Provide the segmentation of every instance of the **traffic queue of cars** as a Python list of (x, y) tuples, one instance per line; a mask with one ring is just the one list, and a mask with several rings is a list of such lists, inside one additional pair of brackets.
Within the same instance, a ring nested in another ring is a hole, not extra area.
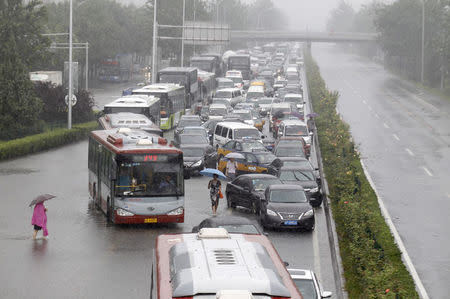
[[(169, 145), (182, 151), (184, 174), (195, 175), (205, 168), (216, 168), (225, 173), (231, 154), (236, 165), (236, 177), (228, 182), (223, 190), (228, 208), (243, 208), (256, 215), (257, 222), (243, 217), (214, 217), (206, 219), (193, 228), (193, 233), (158, 237), (157, 248), (159, 260), (155, 260), (156, 269), (151, 279), (169, 281), (164, 276), (170, 267), (172, 284), (164, 289), (172, 291), (171, 297), (190, 297), (200, 294), (215, 294), (217, 298), (230, 298), (236, 295), (250, 299), (252, 294), (280, 297), (305, 298), (326, 298), (331, 296), (331, 292), (323, 292), (315, 274), (308, 270), (286, 268), (268, 239), (264, 235), (263, 228), (290, 229), (296, 228), (311, 231), (315, 228), (315, 208), (322, 204), (321, 182), (318, 171), (310, 162), (312, 131), (305, 121), (305, 107), (300, 71), (302, 64), (300, 45), (279, 44), (225, 53), (222, 58), (227, 70), (224, 76), (215, 79), (216, 87), (209, 97), (205, 96), (200, 104), (191, 102), (192, 98), (186, 96), (186, 84), (184, 96), (177, 93), (183, 86), (175, 84), (153, 85), (131, 91), (131, 95), (113, 105), (105, 106), (105, 112), (122, 112), (142, 114), (146, 119), (135, 121), (122, 120), (130, 126), (134, 124), (159, 135), (173, 129), (173, 139)], [(199, 261), (189, 246), (197, 246), (207, 251), (217, 245), (214, 254), (215, 264), (231, 266), (241, 261), (233, 257), (231, 248), (238, 243), (248, 247), (250, 243), (263, 244), (266, 250), (253, 245), (257, 252), (245, 250), (246, 262), (250, 265), (253, 258), (262, 258), (264, 252), (269, 254), (261, 264), (267, 265), (270, 260), (275, 264), (261, 270), (261, 281), (252, 278), (228, 280), (225, 285), (223, 278), (212, 274), (206, 280), (201, 278), (199, 267), (194, 271), (185, 271), (186, 264), (180, 259), (192, 257)], [(222, 74), (216, 55), (205, 57), (201, 56), (191, 59), (191, 66), (218, 76)], [(152, 283), (152, 294), (160, 298), (159, 281)], [(117, 123), (112, 116), (106, 115), (102, 123)], [(189, 68), (186, 79), (193, 77), (194, 68)], [(191, 281), (195, 289), (184, 285), (181, 281)], [(233, 288), (241, 294), (227, 294)], [(132, 109), (130, 105), (138, 103), (142, 105)], [(179, 261), (165, 264), (170, 259)], [(270, 131), (272, 136), (264, 135)], [(186, 111), (191, 107), (191, 114)], [(208, 248), (201, 244), (208, 244)]]

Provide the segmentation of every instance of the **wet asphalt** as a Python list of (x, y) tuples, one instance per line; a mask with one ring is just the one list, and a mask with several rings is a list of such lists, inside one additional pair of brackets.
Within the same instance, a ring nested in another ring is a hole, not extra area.
[(364, 162), (380, 196), (383, 200), (403, 241), (422, 282), (431, 298), (448, 298), (450, 275), (450, 184), (450, 101), (440, 98), (405, 81), (385, 70), (382, 66), (334, 45), (314, 44), (312, 48), (313, 55), (319, 65), (323, 78), (330, 89), (339, 91), (341, 96), (338, 102), (338, 109), (344, 119), (349, 125)]
[[(149, 298), (151, 261), (156, 235), (166, 233), (188, 232), (203, 219), (212, 215), (207, 188), (208, 178), (194, 177), (186, 182), (186, 215), (184, 224), (158, 225), (129, 225), (121, 226), (109, 224), (103, 214), (94, 208), (88, 194), (87, 140), (71, 145), (9, 161), (0, 163), (0, 182), (2, 210), (0, 220), (0, 298)], [(283, 260), (287, 261), (291, 266), (315, 270), (325, 289), (336, 293), (332, 271), (329, 245), (323, 209), (319, 207), (316, 211), (316, 228), (313, 233), (296, 231), (266, 231)], [(32, 208), (28, 207), (29, 202), (39, 193), (52, 193), (58, 197), (46, 203), (47, 208), (49, 236), (45, 240), (40, 233), (37, 241), (31, 239), (33, 229), (31, 225)], [(93, 90), (95, 95), (104, 102), (114, 98), (123, 85), (104, 85), (102, 89)], [(226, 202), (221, 200), (218, 214), (230, 214), (253, 218), (252, 214), (242, 209), (227, 209)]]

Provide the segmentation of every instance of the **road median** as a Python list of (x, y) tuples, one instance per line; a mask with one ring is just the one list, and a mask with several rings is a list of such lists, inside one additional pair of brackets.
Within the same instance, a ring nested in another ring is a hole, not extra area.
[(88, 122), (74, 125), (71, 130), (67, 129), (57, 129), (42, 133), (8, 141), (4, 142), (0, 144), (0, 161), (19, 157), (53, 148), (74, 142), (85, 138), (89, 132), (98, 128), (98, 123), (95, 121)]
[(305, 52), (306, 71), (310, 96), (314, 110), (319, 115), (316, 119), (316, 124), (325, 173), (329, 189), (329, 196), (339, 241), (340, 252), (344, 268), (345, 286), (350, 298), (419, 298), (413, 279), (403, 263), (401, 253), (381, 212), (377, 197), (364, 172), (359, 155), (352, 140), (349, 128), (340, 118), (336, 111), (336, 104), (340, 94), (328, 90), (317, 65), (313, 60), (309, 52)]

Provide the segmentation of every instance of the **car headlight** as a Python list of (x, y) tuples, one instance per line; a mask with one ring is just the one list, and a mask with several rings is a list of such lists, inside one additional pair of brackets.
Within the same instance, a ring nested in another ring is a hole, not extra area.
[(116, 211), (118, 216), (134, 216), (134, 214), (130, 212), (120, 208), (119, 207)]
[(184, 208), (182, 207), (180, 207), (176, 209), (169, 212), (167, 215), (180, 215), (184, 213)]
[(312, 209), (308, 210), (310, 211), (305, 212), (303, 216), (305, 217), (309, 217), (314, 215), (314, 210)]
[(311, 193), (315, 193), (319, 191), (319, 189), (320, 188), (316, 187), (311, 189), (310, 190)]
[(201, 165), (202, 164), (202, 160), (200, 160), (198, 161), (193, 164), (192, 163), (192, 167), (197, 167)]
[(279, 215), (275, 212), (269, 209), (267, 209), (267, 215), (273, 216), (277, 216)]

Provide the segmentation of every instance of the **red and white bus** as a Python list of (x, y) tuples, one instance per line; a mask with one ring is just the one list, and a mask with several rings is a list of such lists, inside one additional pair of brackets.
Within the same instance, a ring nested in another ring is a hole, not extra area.
[(192, 298), (230, 298), (229, 293), (239, 294), (238, 298), (289, 298), (298, 299), (302, 297), (276, 250), (267, 237), (262, 235), (236, 234), (229, 233), (223, 228), (202, 228), (199, 233), (173, 234), (167, 234), (158, 236), (153, 257), (153, 265), (151, 275), (151, 298), (155, 299)]
[(89, 156), (88, 160), (89, 176), (89, 191), (95, 205), (103, 211), (111, 222), (120, 224), (127, 223), (167, 223), (171, 222), (180, 223), (184, 222), (184, 189), (183, 156), (182, 151), (174, 147), (167, 145), (167, 140), (157, 135), (151, 134), (142, 130), (132, 130), (128, 128), (110, 130), (92, 131), (89, 137)]

